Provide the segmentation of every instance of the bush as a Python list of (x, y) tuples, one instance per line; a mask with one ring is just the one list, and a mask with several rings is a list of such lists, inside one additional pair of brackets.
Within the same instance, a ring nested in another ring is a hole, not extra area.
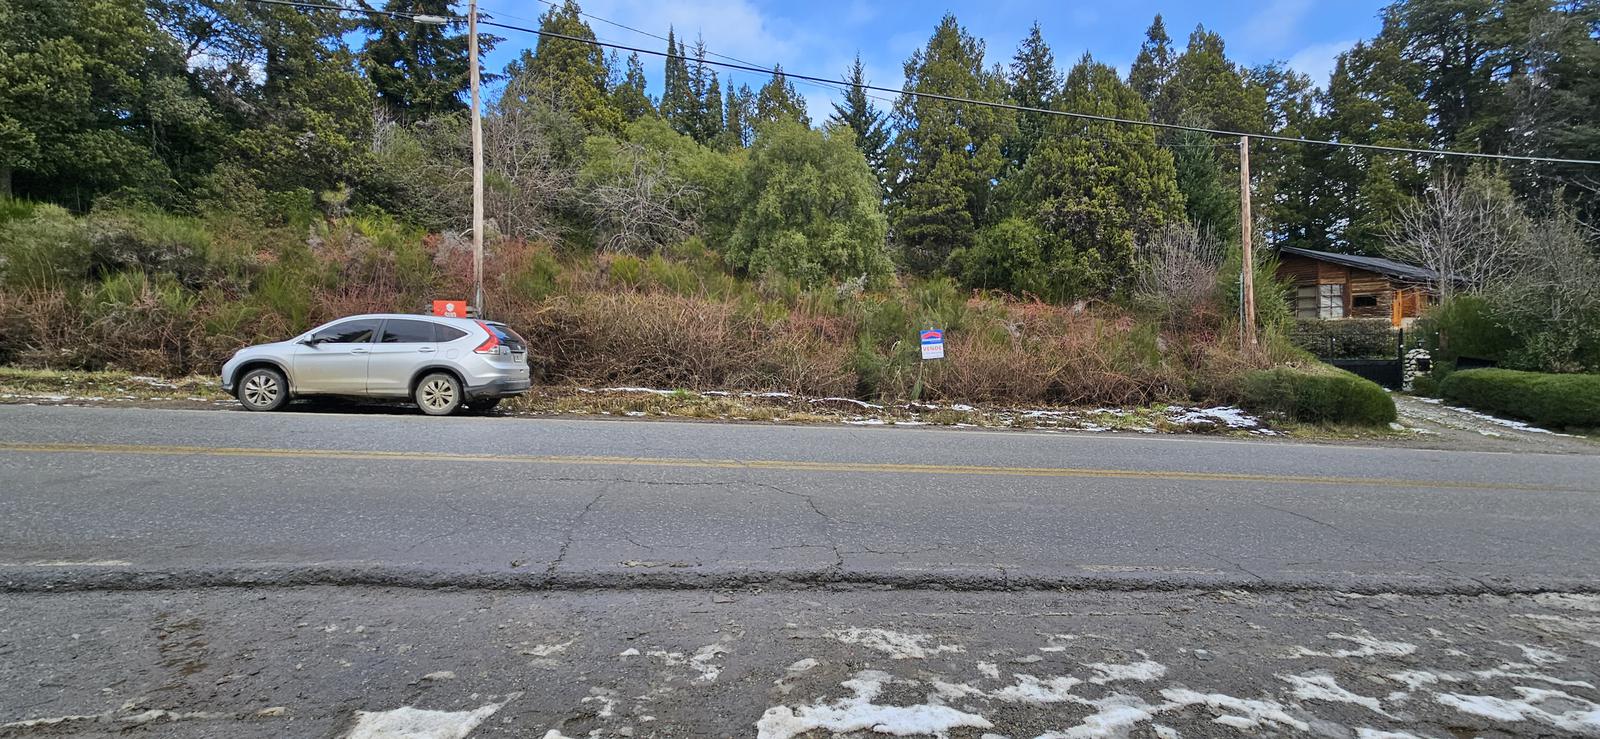
[(1335, 321), (1315, 319), (1300, 319), (1294, 321), (1289, 333), (1292, 342), (1297, 346), (1321, 358), (1394, 358), (1396, 351), (1396, 332), (1388, 319), (1352, 319)]
[(1473, 369), (1452, 373), (1439, 384), (1443, 398), (1485, 411), (1501, 413), (1543, 425), (1591, 428), (1600, 427), (1600, 375), (1590, 374), (1562, 375), (1499, 369)]
[(1276, 412), (1302, 422), (1320, 423), (1325, 422), (1378, 426), (1393, 422), (1397, 417), (1393, 401), (1385, 390), (1376, 384), (1347, 372), (1330, 368), (1312, 371), (1280, 367), (1247, 373), (1243, 382), (1243, 402), (1246, 407), (1257, 412)]

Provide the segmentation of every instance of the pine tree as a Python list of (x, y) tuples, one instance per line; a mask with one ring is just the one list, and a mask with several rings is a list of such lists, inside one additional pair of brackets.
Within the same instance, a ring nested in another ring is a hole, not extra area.
[[(1157, 14), (1146, 33), (1146, 38), (1130, 70), (1128, 83), (1153, 110), (1172, 76), (1174, 63), (1171, 40), (1166, 31), (1162, 16)], [(1159, 112), (1155, 116), (1158, 121), (1163, 119)]]
[[(375, 13), (368, 16), (361, 28), (369, 35), (361, 53), (361, 65), (377, 91), (378, 97), (397, 118), (407, 123), (466, 108), (460, 96), (467, 89), (469, 78), (467, 41), (464, 22), (453, 22), (445, 26), (415, 23)], [(450, 16), (449, 0), (389, 0), (384, 7), (388, 12)]]
[[(952, 253), (971, 246), (978, 231), (996, 214), (990, 212), (993, 184), (1005, 166), (1001, 145), (1015, 124), (1009, 113), (997, 108), (964, 105), (908, 93), (896, 101), (893, 117), (899, 133), (890, 148), (889, 171), (892, 231), (903, 263), (915, 272), (930, 273), (943, 268)], [(914, 52), (904, 65), (907, 91), (995, 101), (1005, 99), (1004, 81), (984, 68), (984, 44), (963, 30), (953, 15), (945, 14), (924, 48)]]
[(885, 171), (885, 161), (889, 139), (889, 133), (885, 125), (885, 114), (875, 106), (864, 87), (867, 83), (864, 68), (859, 53), (843, 81), (848, 87), (841, 103), (832, 103), (834, 112), (829, 119), (829, 125), (849, 127), (854, 133), (856, 146), (862, 153), (881, 185), (884, 181)]
[(805, 101), (797, 92), (793, 84), (783, 74), (780, 66), (775, 65), (770, 80), (758, 91), (755, 102), (756, 120), (757, 124), (783, 120), (792, 120), (809, 127), (810, 123)]
[(708, 143), (720, 134), (723, 126), (722, 99), (717, 75), (705, 62), (706, 50), (703, 40), (697, 40), (694, 50), (695, 63), (689, 72), (689, 85), (686, 133), (700, 143)]
[[(1034, 220), (1044, 235), (1047, 282), (1052, 297), (1064, 299), (1107, 294), (1118, 288), (1132, 271), (1136, 245), (1164, 224), (1183, 218), (1183, 202), (1170, 152), (1158, 145), (1153, 129), (1055, 117), (1036, 151), (1021, 174), (1021, 196), (1018, 213)], [(1086, 54), (1067, 75), (1061, 96), (1064, 109), (1120, 118), (1144, 118), (1149, 113), (1140, 95), (1120, 79), (1113, 68), (1094, 61)]]
[(1235, 177), (1224, 171), (1216, 146), (1217, 141), (1212, 136), (1197, 132), (1185, 131), (1177, 134), (1169, 148), (1173, 151), (1176, 184), (1184, 199), (1184, 208), (1190, 223), (1222, 244), (1233, 244), (1238, 240), (1239, 226), (1239, 196)]
[(726, 98), (724, 130), (720, 148), (727, 149), (742, 148), (751, 144), (753, 137), (753, 125), (755, 121), (755, 95), (748, 86), (742, 84), (735, 90), (730, 77)]
[[(1034, 23), (1029, 33), (1020, 46), (1010, 66), (1009, 85), (1011, 102), (1023, 107), (1049, 109), (1054, 103), (1061, 84), (1061, 77), (1055, 66), (1053, 53), (1042, 37), (1039, 23)], [(1004, 149), (1012, 171), (1019, 171), (1038, 144), (1045, 128), (1048, 114), (1035, 112), (1019, 112), (1016, 117), (1016, 133), (1007, 140)]]
[(683, 44), (675, 38), (675, 32), (669, 27), (663, 92), (659, 107), (660, 114), (680, 133), (691, 134), (693, 127), (694, 99), (688, 61)]
[(1175, 61), (1171, 78), (1164, 87), (1158, 103), (1158, 120), (1169, 122), (1248, 132), (1260, 132), (1265, 115), (1265, 93), (1249, 84), (1245, 71), (1227, 59), (1224, 43), (1221, 36), (1198, 25), (1191, 35), (1186, 49)]
[[(624, 119), (621, 111), (613, 105), (607, 89), (611, 75), (604, 50), (595, 44), (549, 35), (541, 35), (532, 54), (524, 51), (519, 59), (507, 68), (514, 84), (525, 85), (542, 95), (549, 96), (571, 110), (580, 122), (592, 131), (619, 132)], [(550, 33), (592, 41), (596, 38), (575, 0), (565, 0), (561, 5), (550, 8), (540, 19), (540, 29)]]
[[(1431, 134), (1426, 103), (1418, 99), (1422, 83), (1418, 69), (1402, 57), (1398, 45), (1381, 37), (1370, 43), (1360, 43), (1339, 57), (1327, 90), (1319, 105), (1327, 112), (1314, 136), (1347, 142), (1426, 148)], [(1309, 238), (1316, 247), (1376, 255), (1393, 216), (1427, 186), (1426, 162), (1412, 155), (1342, 149), (1318, 151), (1308, 175), (1321, 183)]]
[[(612, 103), (621, 113), (625, 121), (631, 122), (640, 118), (655, 114), (655, 106), (646, 91), (647, 82), (640, 56), (635, 52), (628, 57), (622, 79), (612, 86)], [(613, 64), (614, 69), (619, 65)]]

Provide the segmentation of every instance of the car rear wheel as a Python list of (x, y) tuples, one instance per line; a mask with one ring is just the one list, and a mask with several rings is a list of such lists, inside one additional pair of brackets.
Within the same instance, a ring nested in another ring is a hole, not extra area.
[(271, 411), (279, 409), (288, 401), (287, 383), (283, 374), (273, 368), (256, 368), (245, 373), (240, 379), (236, 394), (239, 401), (244, 408), (251, 411)]
[(440, 372), (427, 375), (418, 384), (414, 392), (414, 400), (422, 411), (427, 414), (440, 416), (452, 414), (462, 405), (463, 395), (459, 381), (452, 375)]

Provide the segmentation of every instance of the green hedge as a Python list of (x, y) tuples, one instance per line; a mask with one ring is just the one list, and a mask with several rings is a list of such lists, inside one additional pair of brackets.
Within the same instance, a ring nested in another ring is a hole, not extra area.
[(1440, 392), (1444, 398), (1479, 410), (1504, 414), (1542, 425), (1591, 428), (1600, 427), (1600, 374), (1551, 374), (1499, 369), (1473, 369), (1451, 373), (1440, 383)]
[(1286, 368), (1250, 372), (1245, 376), (1243, 386), (1244, 405), (1253, 411), (1281, 413), (1298, 421), (1316, 423), (1325, 422), (1380, 426), (1396, 420), (1396, 408), (1388, 393), (1379, 385), (1345, 371), (1332, 369), (1309, 371)]
[(1290, 339), (1297, 346), (1320, 358), (1394, 358), (1397, 350), (1397, 333), (1388, 318), (1380, 319), (1349, 319), (1341, 320), (1297, 319), (1290, 328)]

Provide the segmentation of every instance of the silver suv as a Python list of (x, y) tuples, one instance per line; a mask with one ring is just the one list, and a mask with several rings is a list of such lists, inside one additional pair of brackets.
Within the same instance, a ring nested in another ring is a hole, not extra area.
[(404, 314), (380, 314), (349, 317), (329, 322), (291, 340), (242, 348), (221, 367), (222, 388), (237, 397), (246, 410), (268, 411), (280, 408), (294, 396), (339, 396), (412, 399), (427, 415), (447, 415), (463, 408), (482, 411), (493, 408), (503, 398), (525, 393), (531, 386), (525, 341), (505, 324), (468, 319)]

